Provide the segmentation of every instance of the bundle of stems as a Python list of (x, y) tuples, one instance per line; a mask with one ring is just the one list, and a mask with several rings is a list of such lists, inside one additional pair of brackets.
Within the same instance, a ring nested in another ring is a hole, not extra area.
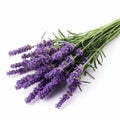
[[(114, 21), (113, 22), (103, 26), (94, 30), (90, 30), (90, 31), (84, 33), (80, 33), (76, 34), (77, 33), (73, 33), (70, 31), (68, 31), (69, 35), (67, 37), (60, 31), (62, 30), (58, 30), (59, 34), (59, 36), (56, 36), (54, 33), (55, 39), (54, 38), (55, 43), (58, 42), (58, 43), (62, 41), (65, 41), (76, 44), (75, 49), (78, 48), (80, 48), (88, 59), (86, 63), (84, 65), (84, 71), (85, 73), (88, 67), (92, 67), (94, 70), (98, 67), (97, 66), (96, 62), (98, 62), (98, 64), (102, 65), (103, 57), (106, 57), (103, 51), (103, 49), (106, 45), (120, 34), (120, 19), (118, 19)], [(78, 61), (75, 61), (79, 63), (79, 57), (78, 59), (76, 55), (75, 58)], [(100, 57), (102, 61), (99, 60)]]

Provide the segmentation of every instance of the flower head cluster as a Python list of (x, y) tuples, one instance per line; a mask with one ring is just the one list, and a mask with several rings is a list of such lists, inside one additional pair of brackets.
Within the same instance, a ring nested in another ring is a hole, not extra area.
[(65, 42), (64, 42), (61, 47), (60, 50), (59, 50), (52, 55), (52, 60), (54, 61), (55, 60), (59, 60), (67, 55), (71, 52), (73, 51), (74, 47), (75, 46), (69, 43)]
[[(25, 98), (26, 103), (29, 103), (37, 97), (41, 98), (39, 99), (43, 99), (46, 97), (60, 85), (64, 83), (68, 86), (68, 90), (67, 91), (63, 96), (56, 106), (58, 108), (60, 108), (65, 101), (71, 97), (73, 93), (80, 84), (79, 77), (83, 71), (83, 65), (86, 61), (87, 60), (84, 56), (82, 50), (78, 48), (76, 49), (74, 44), (69, 43), (67, 42), (63, 42), (58, 46), (59, 45), (56, 46), (53, 41), (49, 40), (50, 41), (43, 41), (43, 43), (41, 43), (35, 46), (36, 47), (34, 50), (27, 53), (23, 53), (21, 57), (22, 59), (22, 61), (11, 65), (12, 70), (8, 71), (7, 74), (10, 75), (19, 74), (23, 74), (30, 71), (34, 71), (34, 73), (32, 74), (27, 75), (16, 82), (16, 86), (15, 86), (17, 90), (23, 88), (25, 89), (36, 83), (38, 83), (38, 84), (30, 94)], [(9, 52), (10, 56), (13, 55), (15, 55), (29, 50), (33, 47), (27, 46)], [(80, 62), (76, 64), (75, 57), (76, 56), (78, 56), (81, 60)]]
[(25, 46), (12, 51), (9, 51), (9, 55), (11, 56), (15, 56), (14, 55), (22, 53), (27, 51), (33, 48), (31, 47), (33, 46), (27, 45)]

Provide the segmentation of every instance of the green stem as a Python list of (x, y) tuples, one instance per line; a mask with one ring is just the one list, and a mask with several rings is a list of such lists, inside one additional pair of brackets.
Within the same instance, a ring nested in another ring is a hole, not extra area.
[[(112, 26), (109, 27), (104, 30), (102, 30), (101, 29), (98, 31), (98, 34), (96, 36), (92, 38), (87, 45), (82, 49), (83, 51), (92, 45), (90, 46), (93, 42), (95, 43), (100, 40), (99, 40), (101, 37), (107, 36), (107, 34), (109, 34), (111, 31), (113, 31), (114, 28), (118, 27), (115, 25), (115, 26), (112, 25)], [(108, 32), (107, 32), (108, 31)], [(95, 41), (95, 42), (94, 41)]]
[(88, 60), (84, 65), (84, 67), (87, 65), (96, 54), (97, 53), (103, 49), (104, 47), (105, 46), (111, 41), (115, 38), (120, 34), (120, 28), (117, 30), (118, 31), (111, 35), (112, 36), (108, 39), (110, 40), (108, 40), (99, 48), (90, 56)]

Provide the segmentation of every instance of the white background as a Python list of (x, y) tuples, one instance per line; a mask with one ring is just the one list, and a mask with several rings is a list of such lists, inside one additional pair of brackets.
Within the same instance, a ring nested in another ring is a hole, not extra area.
[(61, 92), (51, 98), (47, 100), (41, 101), (41, 100), (31, 105), (27, 105), (24, 101), (24, 97), (27, 96), (31, 89), (17, 91), (14, 89), (15, 81), (20, 77), (10, 78), (6, 76), (6, 72), (9, 68), (9, 64), (21, 59), (17, 58), (9, 58), (8, 54), (7, 54), (10, 49), (13, 49), (28, 44), (35, 44), (39, 42), (42, 34), (46, 31), (47, 33), (46, 37), (51, 37), (53, 32), (57, 33), (57, 29), (60, 28), (64, 32), (67, 30), (71, 30), (74, 32), (83, 32), (100, 26), (110, 22), (120, 17), (120, 5), (119, 0), (0, 0), (0, 120), (21, 120), (25, 119), (32, 120), (44, 119), (59, 120), (65, 119), (84, 120), (120, 120), (120, 36), (118, 37), (108, 45), (104, 49), (107, 57), (104, 61), (103, 66), (99, 66), (99, 69), (95, 72), (90, 72), (97, 78), (94, 80), (88, 77), (82, 80), (87, 80), (92, 82), (92, 84), (82, 86), (83, 91), (82, 93), (78, 90), (70, 100), (64, 104), (63, 108), (59, 110), (54, 107), (55, 103), (59, 102), (59, 97), (64, 93)]

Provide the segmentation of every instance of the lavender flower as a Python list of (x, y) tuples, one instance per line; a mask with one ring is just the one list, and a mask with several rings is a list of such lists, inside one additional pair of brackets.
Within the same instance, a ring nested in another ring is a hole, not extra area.
[(32, 58), (29, 62), (26, 63), (27, 67), (30, 68), (34, 69), (35, 68), (40, 66), (41, 65), (50, 64), (51, 62), (51, 57), (48, 55), (44, 56), (46, 55), (40, 55), (40, 56)]
[(7, 75), (22, 74), (25, 73), (31, 70), (33, 70), (31, 67), (31, 69), (27, 67), (27, 63), (30, 61), (26, 60), (23, 60), (23, 62), (16, 63), (11, 65), (11, 69), (12, 68), (22, 67), (20, 68), (15, 70), (11, 70), (7, 72)]
[(51, 57), (48, 55), (44, 56), (46, 55), (42, 55), (35, 57), (29, 60), (23, 60), (22, 62), (16, 63), (11, 65), (12, 68), (23, 67), (30, 70), (37, 69), (35, 68), (41, 67), (42, 64), (46, 64), (51, 62)]
[(22, 62), (18, 62), (20, 63), (11, 64), (10, 67), (13, 68), (21, 67), (23, 65)]
[(48, 54), (51, 55), (56, 52), (57, 52), (58, 48), (56, 48), (53, 46), (49, 47), (45, 47), (44, 52), (44, 54)]
[(15, 63), (10, 65), (11, 68), (24, 67), (25, 67), (27, 62), (28, 62), (28, 60), (24, 60), (21, 62)]
[(58, 49), (56, 48), (51, 44), (51, 45), (41, 47), (37, 47), (35, 50), (35, 56), (42, 55), (40, 54), (46, 55), (46, 54), (50, 55), (56, 52)]
[(48, 46), (52, 46), (53, 45), (53, 41), (51, 40), (47, 40), (49, 41), (44, 40), (43, 42), (36, 45), (37, 48), (40, 48)]
[(59, 51), (58, 51), (52, 55), (52, 59), (53, 61), (58, 60), (59, 60), (67, 55), (71, 52), (73, 51), (74, 47), (75, 46), (67, 42), (63, 42), (63, 44)]
[(54, 46), (50, 48), (50, 55), (51, 55), (58, 51), (59, 49), (60, 48), (55, 48)]
[(41, 65), (43, 66), (39, 67), (39, 70), (38, 68), (36, 74), (42, 76), (44, 76), (45, 73), (53, 69), (53, 67), (55, 66), (51, 65), (45, 64), (47, 65)]
[(9, 51), (9, 55), (11, 56), (15, 56), (14, 55), (22, 53), (27, 51), (31, 49), (33, 47), (29, 45), (27, 45), (25, 46), (12, 51)]
[(44, 39), (43, 43), (38, 44), (35, 50), (36, 52), (39, 51), (43, 50), (45, 47), (52, 47), (53, 45), (53, 41), (52, 40), (46, 41)]
[(72, 83), (72, 84), (68, 86), (69, 90), (69, 91), (66, 92), (71, 96), (72, 96), (72, 94), (80, 84), (81, 84), (79, 79), (75, 79)]
[(22, 68), (14, 70), (11, 70), (7, 72), (7, 75), (11, 76), (9, 75), (21, 74), (25, 73), (31, 70), (27, 68), (23, 68), (22, 66)]
[(56, 104), (56, 108), (60, 108), (64, 102), (70, 98), (71, 97), (67, 94), (65, 94), (61, 97), (60, 101)]
[(67, 81), (68, 85), (71, 85), (74, 81), (74, 80), (78, 79), (79, 75), (82, 73), (83, 69), (82, 65), (80, 63), (80, 65), (76, 67), (72, 73), (70, 73), (70, 74), (66, 81)]
[[(51, 80), (52, 81), (48, 83), (43, 89), (43, 90), (38, 93), (40, 99), (42, 99), (48, 95), (58, 84), (60, 84), (61, 81), (62, 83), (63, 78), (60, 78), (60, 75), (59, 77), (55, 77)], [(61, 77), (62, 77), (62, 76), (61, 75)]]
[(50, 82), (50, 80), (43, 78), (38, 85), (39, 91), (42, 91), (45, 86)]
[(29, 58), (35, 55), (35, 52), (30, 52), (32, 53), (24, 54), (20, 57), (24, 59)]
[(64, 70), (62, 69), (65, 67), (69, 68), (67, 67), (69, 67), (68, 63), (72, 63), (73, 65), (74, 62), (72, 58), (72, 56), (67, 56), (65, 60), (60, 64), (59, 65), (59, 66), (53, 69), (44, 75), (45, 78), (47, 79), (51, 79), (57, 76), (60, 76), (64, 74), (65, 75), (66, 74)]
[(35, 80), (34, 75), (29, 75), (27, 76), (23, 79), (22, 79), (17, 82), (15, 87), (17, 90), (23, 88), (25, 89), (37, 82), (38, 82), (42, 79), (36, 79)]
[(64, 59), (66, 60), (62, 60), (64, 61), (60, 64), (59, 65), (58, 67), (62, 68), (63, 70), (63, 68), (66, 69), (70, 68), (74, 63), (74, 60), (72, 56), (70, 56), (72, 55), (68, 56)]
[(37, 47), (42, 48), (40, 47), (52, 46), (54, 45), (52, 44), (54, 44), (52, 40), (47, 40), (49, 41), (43, 40), (43, 42), (38, 44), (37, 43)]
[(34, 98), (35, 100), (35, 98), (38, 94), (38, 92), (43, 90), (44, 87), (49, 81), (45, 79), (44, 79), (42, 80), (41, 80), (37, 87), (34, 88), (33, 93), (32, 91), (29, 95), (25, 100), (26, 103), (30, 103)]
[(71, 97), (69, 96), (72, 96), (72, 94), (77, 88), (79, 84), (80, 86), (80, 81), (77, 79), (75, 79), (72, 84), (68, 87), (69, 91), (68, 89), (67, 93), (64, 94), (60, 100), (56, 105), (56, 108), (60, 108), (63, 104), (63, 103), (67, 102), (65, 101), (67, 100)]
[(35, 46), (38, 48), (40, 48), (46, 46), (42, 43), (40, 43)]
[(49, 46), (42, 48), (38, 48), (35, 50), (35, 54), (36, 56), (42, 54), (47, 55), (45, 54), (50, 54), (51, 50), (50, 52), (51, 48), (52, 47), (47, 47)]
[(34, 88), (33, 92), (31, 92), (27, 98), (25, 100), (26, 103), (30, 103), (34, 98), (35, 100), (36, 95), (37, 96), (39, 89), (40, 88), (35, 87), (37, 88)]
[(55, 68), (44, 75), (45, 78), (47, 79), (51, 79), (55, 77), (60, 76), (62, 75), (64, 71), (58, 67), (56, 68)]
[(25, 89), (26, 89), (32, 85), (40, 81), (41, 79), (42, 78), (37, 78), (36, 80), (35, 76), (31, 76), (29, 80), (25, 83), (24, 83), (22, 87)]
[[(44, 64), (51, 63), (51, 61), (50, 56), (46, 56), (42, 55), (38, 58), (36, 58), (36, 57), (30, 60), (23, 60), (23, 62), (12, 64), (11, 67), (14, 68), (21, 67), (21, 68), (14, 70), (9, 71), (8, 70), (7, 75), (22, 74), (32, 70), (34, 70), (41, 67), (41, 65), (43, 65), (47, 66)], [(49, 67), (45, 69), (47, 69), (50, 67), (48, 66)]]
[(41, 54), (44, 54), (45, 52), (44, 48), (45, 50), (45, 46), (43, 47), (37, 47), (35, 50), (35, 55), (37, 56)]
[(20, 80), (17, 81), (16, 85), (16, 89), (19, 89), (24, 88), (25, 89), (29, 87), (35, 83), (41, 81), (39, 80), (43, 79), (44, 74), (52, 69), (52, 66), (47, 65), (43, 65), (45, 66), (41, 66), (38, 70), (37, 68), (37, 72), (31, 75), (28, 75)]
[(29, 78), (33, 75), (27, 75), (27, 76), (22, 78), (16, 82), (16, 87), (15, 85), (16, 90), (21, 89), (26, 82), (28, 82)]
[(26, 67), (26, 64), (30, 61), (28, 60), (24, 60), (21, 62), (15, 63), (10, 65), (11, 68), (24, 67)]
[(52, 69), (52, 67), (48, 65), (46, 65), (41, 67), (40, 67), (35, 74), (33, 74), (30, 78), (29, 76), (29, 80), (25, 83), (24, 82), (23, 88), (25, 88), (25, 89), (29, 87), (35, 83), (41, 81), (39, 80), (43, 79), (44, 74)]
[(49, 46), (47, 47), (53, 46), (53, 41), (52, 40), (46, 41), (44, 40), (43, 42), (44, 46)]

